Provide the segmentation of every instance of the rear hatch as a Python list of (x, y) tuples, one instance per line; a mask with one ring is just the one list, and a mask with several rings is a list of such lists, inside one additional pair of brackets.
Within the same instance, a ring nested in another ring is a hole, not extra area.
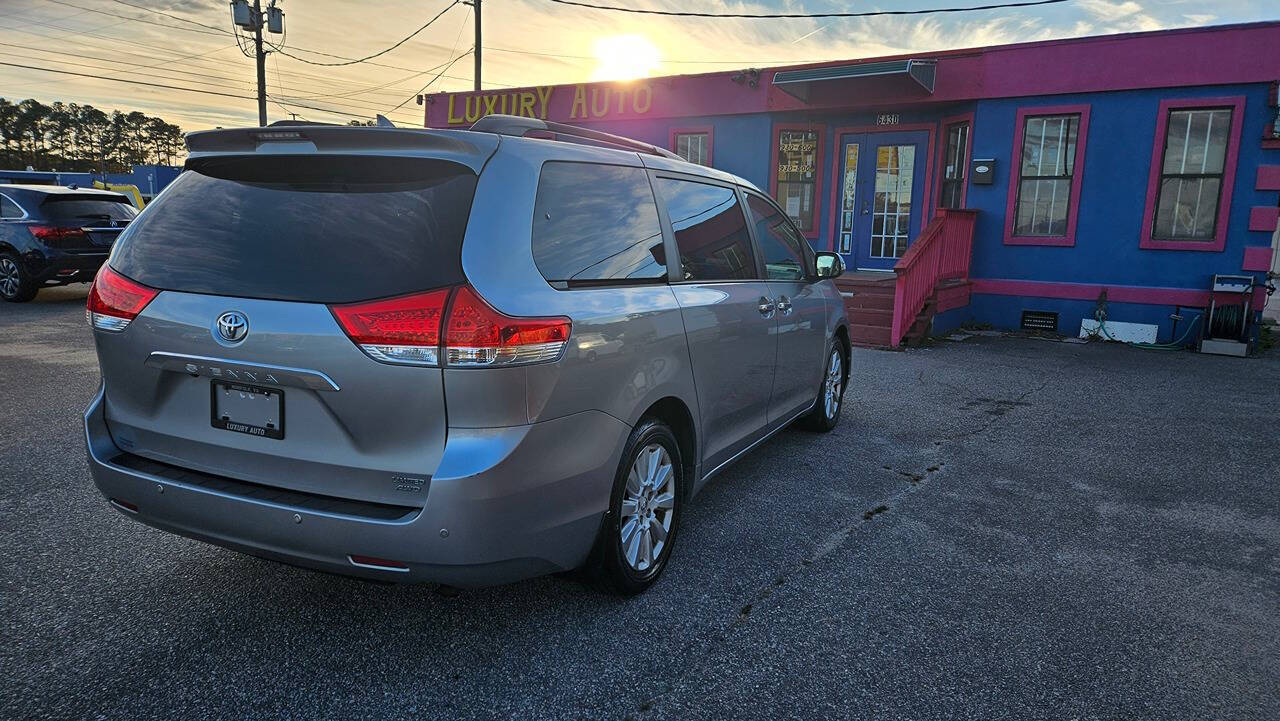
[(115, 197), (105, 194), (86, 194), (51, 194), (41, 203), (39, 214), (44, 220), (33, 226), (32, 231), (47, 245), (71, 252), (105, 253), (138, 212), (123, 196)]
[(107, 424), (118, 446), (133, 454), (185, 468), (277, 487), (363, 501), (409, 505), (421, 502), (443, 452), (447, 426), (441, 369), (416, 356), (399, 361), (353, 341), (336, 316), (371, 299), (408, 296), (462, 283), (460, 249), (478, 176), (468, 163), (443, 158), (307, 154), (285, 157), (273, 154), (200, 157), (122, 234), (104, 271), (160, 291), (123, 330), (95, 332), (105, 385)]

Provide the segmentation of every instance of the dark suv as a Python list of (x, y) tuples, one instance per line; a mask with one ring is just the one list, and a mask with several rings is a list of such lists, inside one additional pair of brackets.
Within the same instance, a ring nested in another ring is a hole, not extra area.
[(0, 297), (9, 302), (24, 302), (33, 299), (41, 287), (92, 281), (97, 270), (105, 261), (112, 245), (123, 228), (137, 215), (137, 211), (124, 194), (106, 191), (55, 186), (0, 185)]

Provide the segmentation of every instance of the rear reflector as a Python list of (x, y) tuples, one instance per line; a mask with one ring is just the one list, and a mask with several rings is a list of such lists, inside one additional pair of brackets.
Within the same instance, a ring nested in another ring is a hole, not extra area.
[(137, 506), (131, 503), (113, 498), (109, 499), (109, 501), (112, 505), (127, 512), (136, 514), (138, 510)]
[(397, 364), (435, 366), (439, 364), (440, 327), (445, 304), (449, 295), (449, 288), (376, 301), (331, 306), (331, 311), (347, 335), (365, 352), (376, 360)]
[(510, 366), (554, 360), (564, 351), (571, 329), (571, 320), (565, 317), (521, 318), (507, 316), (492, 308), (468, 285), (453, 289), (445, 289), (381, 300), (330, 306), (331, 311), (346, 334), (369, 356), (382, 362), (437, 367), (441, 365), (440, 349), (445, 349), (444, 364), (452, 366)]
[(558, 359), (567, 343), (571, 328), (571, 320), (565, 317), (531, 318), (517, 318), (504, 315), (491, 307), (468, 285), (457, 290), (447, 321), (445, 333), (446, 363), (451, 366), (499, 366), (518, 365)]
[(349, 560), (353, 565), (381, 570), (400, 572), (407, 572), (409, 569), (408, 565), (400, 562), (360, 555), (348, 555)]
[(103, 263), (91, 286), (86, 305), (86, 318), (92, 327), (99, 330), (118, 332), (124, 330), (135, 317), (157, 296), (159, 291), (137, 283), (117, 273), (108, 265)]

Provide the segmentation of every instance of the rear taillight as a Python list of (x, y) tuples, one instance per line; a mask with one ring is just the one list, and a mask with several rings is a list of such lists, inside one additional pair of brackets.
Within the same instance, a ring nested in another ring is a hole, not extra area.
[(40, 242), (48, 247), (69, 247), (88, 243), (88, 236), (78, 227), (62, 227), (33, 225), (28, 227), (32, 235), (36, 237)]
[(510, 366), (554, 360), (562, 354), (572, 328), (569, 317), (521, 318), (507, 316), (493, 309), (469, 285), (382, 300), (330, 306), (331, 310), (343, 330), (360, 348), (374, 359), (390, 363), (427, 366)]
[(558, 358), (566, 345), (571, 327), (571, 319), (563, 317), (537, 318), (517, 318), (504, 315), (491, 307), (470, 286), (463, 286), (456, 291), (446, 325), (445, 336), (446, 364), (453, 366), (502, 366), (541, 362)]
[(86, 307), (86, 318), (93, 328), (108, 331), (121, 331), (157, 296), (159, 291), (137, 283), (112, 270), (109, 265), (103, 263), (91, 286)]
[(348, 336), (368, 354), (377, 360), (399, 364), (435, 366), (439, 365), (440, 330), (444, 308), (450, 292), (448, 288), (424, 293), (374, 301), (331, 306), (331, 311)]

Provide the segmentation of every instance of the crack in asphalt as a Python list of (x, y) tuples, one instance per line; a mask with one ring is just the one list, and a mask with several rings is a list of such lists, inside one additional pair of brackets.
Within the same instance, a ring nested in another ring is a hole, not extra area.
[[(769, 584), (758, 589), (750, 601), (739, 607), (727, 625), (702, 644), (698, 657), (700, 661), (691, 666), (691, 670), (705, 666), (713, 650), (727, 643), (738, 629), (746, 624), (757, 607), (766, 602), (795, 575), (804, 571), (818, 561), (842, 548), (860, 527), (874, 522), (877, 517), (890, 511), (892, 505), (907, 494), (916, 492), (923, 483), (942, 470), (946, 464), (942, 461), (935, 461), (921, 473), (882, 465), (883, 470), (905, 477), (907, 485), (886, 499), (882, 499), (824, 539), (809, 556), (782, 572)], [(956, 392), (963, 397), (970, 397), (964, 407), (974, 408), (985, 406), (989, 419), (978, 429), (942, 437), (930, 448), (924, 448), (926, 453), (939, 453), (944, 442), (959, 440), (983, 433), (993, 427), (1013, 409), (1032, 405), (1026, 399), (1044, 390), (1049, 384), (1048, 380), (1022, 393), (1012, 400), (977, 396), (935, 377), (933, 381)], [(638, 719), (637, 714), (648, 715), (657, 710), (662, 700), (674, 690), (675, 681), (668, 681), (660, 692), (640, 703), (635, 710), (622, 716), (627, 721)], [(692, 644), (681, 650), (682, 657), (692, 649)]]
[[(705, 666), (713, 650), (730, 641), (736, 630), (745, 625), (756, 608), (773, 597), (775, 591), (788, 583), (792, 577), (810, 567), (820, 560), (842, 548), (854, 535), (859, 528), (874, 522), (877, 517), (890, 511), (893, 504), (906, 495), (915, 492), (922, 483), (941, 471), (946, 464), (940, 461), (931, 464), (923, 471), (918, 473), (885, 466), (883, 469), (908, 478), (908, 484), (899, 491), (879, 501), (859, 514), (855, 513), (855, 520), (848, 522), (822, 540), (810, 555), (780, 573), (773, 581), (757, 590), (751, 601), (739, 607), (727, 625), (703, 644), (698, 657), (702, 661), (691, 666), (690, 671)], [(648, 714), (656, 710), (662, 700), (674, 690), (674, 682), (668, 682), (660, 692), (639, 704), (635, 710), (624, 715), (625, 721), (633, 721), (638, 718), (637, 714)], [(691, 649), (692, 645), (683, 648), (680, 655), (685, 655)], [(936, 453), (939, 449), (935, 446), (925, 452)]]

